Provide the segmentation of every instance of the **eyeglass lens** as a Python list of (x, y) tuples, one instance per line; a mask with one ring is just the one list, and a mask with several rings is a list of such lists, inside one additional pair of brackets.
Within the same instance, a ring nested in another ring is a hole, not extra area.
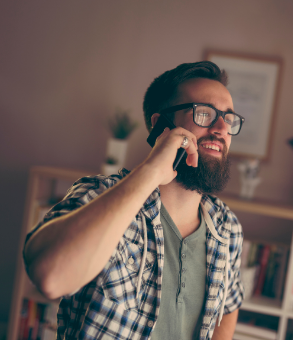
[[(209, 127), (213, 123), (217, 116), (217, 115), (216, 111), (212, 108), (207, 106), (199, 106), (201, 105), (194, 107), (194, 122), (198, 125), (204, 127)], [(241, 126), (241, 122), (240, 118), (236, 115), (232, 113), (226, 113), (225, 116), (224, 120), (226, 124), (227, 130), (228, 128), (228, 133), (232, 135), (236, 135), (239, 131)]]

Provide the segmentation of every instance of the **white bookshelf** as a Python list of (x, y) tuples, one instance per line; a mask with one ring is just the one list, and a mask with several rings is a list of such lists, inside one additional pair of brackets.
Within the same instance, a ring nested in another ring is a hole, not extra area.
[[(14, 281), (13, 297), (11, 302), (9, 323), (8, 327), (7, 340), (18, 340), (19, 328), (19, 322), (22, 305), (24, 299), (29, 299), (39, 303), (52, 304), (52, 311), (57, 310), (59, 300), (48, 300), (41, 294), (29, 280), (24, 268), (22, 257), (22, 251), (26, 235), (36, 224), (38, 221), (51, 206), (48, 202), (53, 193), (60, 197), (65, 195), (67, 190), (77, 179), (86, 176), (93, 174), (90, 172), (50, 167), (34, 167), (30, 170), (25, 209), (23, 223), (21, 233), (18, 257), (17, 268)], [(49, 330), (45, 335), (45, 339), (55, 339), (55, 333)]]
[[(290, 244), (290, 251), (285, 283), (284, 292), (282, 301), (261, 296), (253, 297), (248, 300), (244, 300), (240, 310), (243, 310), (253, 312), (269, 316), (275, 316), (279, 318), (279, 321), (276, 340), (285, 340), (288, 323), (289, 320), (293, 320), (293, 294), (292, 290), (293, 284), (293, 244), (292, 240), (293, 228), (293, 206), (279, 204), (268, 201), (254, 200), (249, 201), (226, 195), (220, 195), (220, 197), (237, 216), (237, 213), (253, 214), (271, 218), (279, 219), (279, 232), (284, 234), (283, 239), (286, 239), (286, 245)], [(259, 236), (260, 232), (263, 234), (264, 243), (270, 237), (271, 229), (266, 230), (266, 225), (264, 224), (259, 229), (255, 231), (257, 234), (256, 238), (258, 241), (262, 241)], [(250, 239), (253, 238), (253, 231), (250, 231)], [(245, 224), (243, 227), (245, 235)], [(288, 239), (288, 235), (290, 235), (290, 239)], [(250, 337), (250, 339), (254, 339), (254, 337)], [(282, 228), (283, 224), (286, 227)], [(279, 236), (282, 240), (282, 235)]]

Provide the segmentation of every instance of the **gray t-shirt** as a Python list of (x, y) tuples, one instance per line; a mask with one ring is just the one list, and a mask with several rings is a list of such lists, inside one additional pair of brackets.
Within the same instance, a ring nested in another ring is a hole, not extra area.
[(158, 320), (152, 333), (151, 340), (160, 340), (164, 339), (173, 340), (185, 340), (198, 339), (199, 332), (202, 321), (202, 312), (204, 307), (205, 295), (206, 271), (206, 224), (202, 215), (200, 227), (194, 233), (183, 239), (179, 231), (164, 206), (162, 204), (161, 211), (161, 222), (163, 227), (164, 237), (164, 262), (162, 288), (162, 297)]

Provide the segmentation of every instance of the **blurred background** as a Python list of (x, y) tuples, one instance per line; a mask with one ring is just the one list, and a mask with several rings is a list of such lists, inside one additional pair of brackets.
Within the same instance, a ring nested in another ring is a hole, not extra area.
[[(117, 107), (129, 109), (134, 120), (139, 121), (139, 127), (130, 135), (125, 168), (131, 169), (143, 160), (151, 149), (146, 143), (147, 133), (143, 119), (142, 103), (145, 91), (153, 79), (165, 71), (182, 63), (202, 60), (206, 49), (266, 56), (278, 56), (284, 59), (275, 122), (273, 128), (273, 140), (270, 159), (261, 163), (260, 174), (262, 181), (255, 193), (256, 197), (293, 204), (293, 151), (286, 142), (293, 136), (293, 105), (292, 101), (293, 57), (293, 2), (289, 0), (249, 0), (243, 1), (225, 0), (195, 1), (188, 0), (174, 1), (170, 0), (80, 1), (73, 0), (53, 1), (7, 1), (0, 0), (0, 174), (0, 324), (5, 325), (8, 319), (20, 239), (29, 169), (35, 165), (54, 166), (77, 169), (98, 173), (104, 160), (107, 140), (110, 136), (106, 120), (113, 115)], [(239, 173), (233, 160), (231, 180), (226, 190), (232, 193), (239, 193)]]

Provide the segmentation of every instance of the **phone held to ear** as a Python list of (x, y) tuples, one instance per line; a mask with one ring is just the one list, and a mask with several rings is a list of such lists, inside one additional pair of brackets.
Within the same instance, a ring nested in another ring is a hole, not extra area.
[[(168, 119), (165, 115), (161, 114), (147, 139), (147, 141), (152, 148), (155, 144), (157, 137), (162, 134), (165, 128), (168, 127), (170, 130), (176, 128), (172, 121)], [(178, 149), (177, 154), (175, 160), (173, 164), (173, 170), (177, 170), (176, 169), (183, 156), (185, 155), (186, 151), (186, 150), (182, 147)]]

